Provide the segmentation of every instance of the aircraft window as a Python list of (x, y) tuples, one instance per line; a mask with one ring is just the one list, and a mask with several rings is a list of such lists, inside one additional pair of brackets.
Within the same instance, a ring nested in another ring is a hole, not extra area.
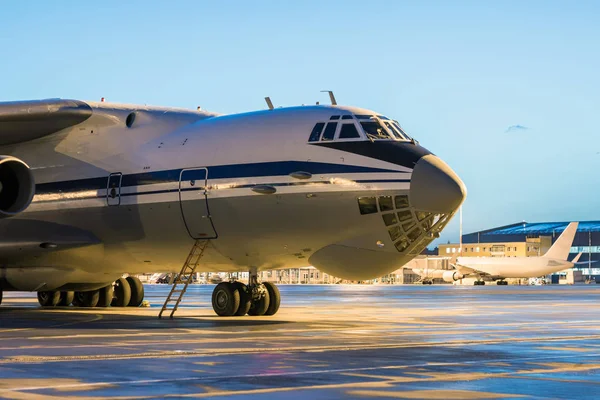
[(415, 241), (420, 235), (420, 230), (417, 228), (415, 228), (407, 234), (408, 238), (412, 241)]
[(333, 115), (335, 116), (331, 116), (330, 119), (331, 120), (339, 120), (340, 118), (340, 116), (338, 115)]
[(325, 123), (317, 123), (314, 127), (311, 133), (309, 140), (309, 142), (319, 141), (319, 139), (325, 125)]
[(348, 120), (354, 118), (350, 115), (343, 115), (342, 118), (344, 120)]
[(402, 224), (403, 229), (407, 232), (415, 226), (417, 224), (413, 221), (410, 221)]
[(398, 221), (395, 214), (393, 213), (389, 214), (386, 214), (382, 215), (382, 217), (386, 226), (397, 224)]
[(389, 120), (391, 119), (385, 116), (380, 115), (380, 116), (377, 117), (383, 120)]
[(337, 122), (330, 122), (329, 124), (328, 122), (321, 140), (324, 141), (332, 141), (334, 138), (337, 126)]
[(409, 244), (407, 243), (405, 238), (404, 238), (396, 243), (395, 242), (395, 246), (399, 252), (403, 252), (404, 251), (408, 248)]
[(361, 137), (353, 122), (349, 124), (347, 122), (346, 124), (342, 124), (341, 130), (340, 132), (339, 139), (344, 139), (357, 138)]
[(379, 199), (379, 206), (381, 211), (389, 211), (394, 209), (392, 198), (391, 196), (380, 196)]
[(359, 197), (358, 199), (358, 203), (360, 211), (362, 215), (374, 213), (378, 213), (376, 198), (374, 197)]
[(412, 140), (412, 138), (402, 130), (398, 121), (393, 121), (394, 123), (394, 125), (397, 129), (402, 135), (403, 136), (408, 140)]
[(394, 241), (398, 239), (402, 234), (402, 233), (399, 227), (397, 226), (393, 226), (395, 227), (392, 227), (388, 230), (391, 240)]
[(395, 204), (397, 209), (404, 208), (409, 206), (408, 196), (404, 195), (400, 195), (395, 197)]
[(419, 221), (422, 221), (430, 215), (431, 215), (430, 213), (419, 211), (417, 211), (416, 214)]
[(408, 210), (404, 210), (406, 211), (401, 211), (397, 213), (398, 215), (398, 217), (401, 222), (405, 222), (411, 220), (412, 218), (412, 213)]
[(387, 121), (384, 121), (384, 123), (388, 128), (398, 139), (405, 140), (411, 140), (407, 138), (400, 129), (396, 127), (396, 125), (391, 123)]
[(365, 119), (370, 120), (372, 116), (370, 115), (356, 115), (354, 116), (358, 119)]
[(361, 121), (360, 123), (368, 137), (375, 139), (393, 139), (389, 135), (385, 128), (375, 121)]

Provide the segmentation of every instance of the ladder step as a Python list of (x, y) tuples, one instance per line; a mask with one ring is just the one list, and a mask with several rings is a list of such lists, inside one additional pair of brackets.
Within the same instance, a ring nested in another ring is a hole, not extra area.
[[(172, 318), (180, 303), (186, 291), (189, 284), (193, 282), (193, 277), (203, 255), (204, 251), (208, 245), (209, 240), (196, 240), (189, 253), (178, 275), (177, 274), (172, 283), (172, 287), (170, 292), (166, 299), (160, 312), (159, 315), (160, 318), (165, 311), (171, 311), (170, 318)], [(173, 308), (169, 308), (168, 304), (176, 302)], [(176, 287), (180, 284), (183, 284), (183, 288), (179, 289)], [(173, 295), (178, 294), (177, 297)]]

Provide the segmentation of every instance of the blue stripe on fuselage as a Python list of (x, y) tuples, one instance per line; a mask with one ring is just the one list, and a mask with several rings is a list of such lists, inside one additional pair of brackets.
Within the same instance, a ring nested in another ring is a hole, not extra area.
[[(400, 171), (362, 166), (314, 162), (290, 161), (238, 164), (214, 166), (208, 167), (208, 179), (223, 179), (274, 176), (284, 176), (297, 171), (304, 171), (313, 174), (368, 173), (396, 173)], [(107, 176), (66, 181), (42, 183), (36, 185), (36, 194), (46, 194), (105, 189), (107, 186), (108, 172)], [(178, 182), (182, 168), (176, 169), (122, 175), (121, 188), (163, 183)], [(199, 171), (202, 180), (204, 178), (203, 173)]]

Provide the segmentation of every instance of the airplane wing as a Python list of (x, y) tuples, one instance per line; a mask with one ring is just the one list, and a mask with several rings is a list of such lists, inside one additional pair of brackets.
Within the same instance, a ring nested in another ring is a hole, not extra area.
[(481, 274), (483, 273), (477, 270), (458, 263), (454, 263), (456, 264), (451, 264), (454, 268), (462, 274), (465, 275), (467, 275), (475, 273)]
[(103, 243), (93, 234), (82, 229), (66, 225), (50, 222), (37, 220), (15, 219), (5, 219), (0, 226), (0, 235), (3, 239), (0, 242), (0, 261), (8, 259), (12, 257), (34, 256), (38, 254), (94, 245)]
[(8, 145), (27, 141), (43, 137), (52, 134), (68, 127), (76, 125), (88, 119), (92, 114), (92, 108), (86, 103), (78, 100), (48, 99), (47, 100), (0, 102), (0, 145)]

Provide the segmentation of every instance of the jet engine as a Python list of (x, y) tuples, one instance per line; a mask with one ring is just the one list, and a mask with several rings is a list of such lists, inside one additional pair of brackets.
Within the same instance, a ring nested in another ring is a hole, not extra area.
[(33, 175), (28, 165), (21, 160), (11, 156), (0, 156), (0, 218), (7, 218), (18, 214), (25, 210), (31, 203), (35, 192), (35, 184)]
[(449, 270), (450, 271), (445, 271), (442, 276), (442, 279), (446, 282), (453, 282), (461, 279), (464, 277), (461, 273), (457, 271)]

